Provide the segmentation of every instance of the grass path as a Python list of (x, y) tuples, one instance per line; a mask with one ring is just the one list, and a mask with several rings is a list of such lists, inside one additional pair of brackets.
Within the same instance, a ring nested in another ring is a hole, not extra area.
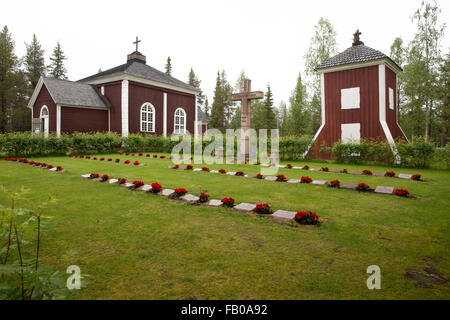
[[(449, 195), (450, 171), (394, 169), (397, 173), (422, 173), (423, 177), (434, 181), (424, 183), (407, 180), (283, 169), (278, 171), (292, 179), (307, 175), (314, 179), (380, 185), (406, 188), (420, 200), (415, 200), (298, 184), (277, 183), (224, 175), (166, 169), (171, 160), (113, 155), (96, 155), (107, 158), (136, 159), (148, 165), (143, 167), (64, 157), (32, 159), (62, 166), (69, 172), (60, 174), (15, 163), (0, 162), (0, 183), (12, 190), (23, 185), (33, 191), (29, 197), (36, 200), (50, 193), (59, 199), (57, 205), (49, 209), (54, 224), (45, 232), (42, 251), (44, 263), (61, 270), (67, 267), (61, 256), (68, 252), (76, 253), (72, 264), (80, 265), (81, 271), (90, 275), (90, 285), (75, 298), (97, 299), (353, 299), (441, 299), (450, 297), (449, 283), (428, 288), (417, 287), (417, 282), (404, 277), (405, 269), (422, 270), (433, 267), (445, 278), (450, 279)], [(165, 187), (183, 187), (197, 196), (200, 184), (215, 199), (232, 196), (239, 202), (269, 202), (274, 209), (315, 211), (325, 222), (320, 228), (304, 226), (295, 228), (274, 224), (263, 218), (256, 218), (221, 208), (195, 207), (165, 198), (131, 192), (117, 186), (94, 183), (80, 178), (81, 174), (91, 172), (142, 180), (146, 183), (159, 182)], [(368, 290), (366, 286), (366, 268), (373, 264), (380, 265), (382, 276), (382, 290)], [(308, 163), (311, 167), (327, 166), (338, 169), (384, 171), (394, 168), (369, 166)], [(254, 174), (259, 172), (259, 166), (243, 165), (208, 165), (210, 169), (223, 169)], [(7, 200), (0, 194), (0, 204)], [(294, 166), (306, 164), (291, 162)]]

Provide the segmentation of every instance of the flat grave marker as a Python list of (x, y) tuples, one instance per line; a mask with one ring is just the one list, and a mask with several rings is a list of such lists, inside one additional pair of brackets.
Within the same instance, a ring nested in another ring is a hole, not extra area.
[(301, 180), (295, 179), (290, 179), (286, 181), (288, 182), (286, 183), (296, 184), (301, 182)]
[(185, 195), (180, 198), (180, 199), (188, 202), (193, 201), (198, 201), (199, 199), (199, 197), (191, 194), (185, 194)]
[(274, 219), (279, 221), (286, 222), (290, 221), (295, 218), (296, 212), (289, 211), (283, 210), (277, 210), (271, 215)]
[(412, 175), (408, 174), (399, 173), (401, 174), (398, 175), (399, 178), (404, 179), (411, 179)]
[(317, 185), (326, 185), (327, 183), (327, 181), (315, 180), (314, 181), (313, 179), (312, 184)]
[(393, 194), (394, 190), (394, 188), (392, 187), (377, 186), (375, 190), (375, 193), (384, 194)]
[(341, 184), (340, 187), (340, 188), (345, 189), (356, 190), (357, 185), (355, 184), (345, 182)]
[(249, 212), (253, 211), (256, 207), (256, 205), (254, 204), (245, 203), (241, 203), (233, 207), (233, 210), (235, 210), (239, 212)]
[(172, 189), (163, 189), (161, 193), (162, 196), (168, 197), (174, 193), (176, 192)]
[(213, 207), (217, 207), (222, 206), (222, 204), (221, 200), (211, 199), (213, 200), (209, 200), (207, 204), (209, 206)]

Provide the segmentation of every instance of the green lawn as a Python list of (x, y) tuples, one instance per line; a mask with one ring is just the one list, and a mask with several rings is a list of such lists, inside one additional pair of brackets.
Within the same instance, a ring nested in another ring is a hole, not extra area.
[[(31, 159), (63, 166), (69, 172), (60, 174), (16, 163), (0, 162), (0, 183), (9, 189), (17, 189), (22, 185), (32, 190), (28, 197), (36, 200), (50, 193), (60, 200), (48, 210), (55, 222), (44, 233), (42, 247), (43, 263), (65, 272), (67, 264), (62, 257), (66, 252), (76, 252), (73, 263), (90, 276), (90, 284), (74, 298), (85, 299), (394, 299), (450, 299), (449, 283), (424, 288), (420, 283), (404, 277), (406, 268), (421, 271), (430, 268), (450, 280), (449, 237), (450, 171), (425, 170), (302, 162), (291, 162), (294, 166), (308, 164), (312, 167), (346, 168), (350, 171), (367, 169), (383, 172), (392, 168), (396, 173), (421, 173), (430, 183), (370, 176), (359, 176), (285, 169), (278, 170), (289, 178), (300, 178), (303, 174), (318, 180), (334, 180), (355, 183), (364, 182), (373, 187), (379, 185), (407, 188), (418, 200), (307, 185), (280, 183), (209, 173), (165, 169), (171, 160), (113, 155), (95, 155), (115, 158), (139, 160), (148, 166), (142, 167), (66, 157), (36, 158)], [(149, 184), (156, 181), (166, 188), (184, 187), (191, 193), (199, 195), (198, 186), (202, 186), (216, 200), (230, 195), (238, 202), (269, 202), (274, 210), (314, 210), (324, 222), (321, 227), (303, 226), (295, 228), (274, 223), (268, 219), (237, 213), (229, 209), (192, 206), (165, 198), (126, 190), (117, 186), (98, 183), (79, 178), (81, 174), (92, 172), (131, 179), (140, 179)], [(381, 290), (367, 290), (368, 265), (378, 265), (381, 269)], [(242, 170), (247, 174), (257, 174), (260, 167), (249, 165), (208, 165), (210, 169)], [(6, 198), (0, 194), (0, 203), (6, 204)]]

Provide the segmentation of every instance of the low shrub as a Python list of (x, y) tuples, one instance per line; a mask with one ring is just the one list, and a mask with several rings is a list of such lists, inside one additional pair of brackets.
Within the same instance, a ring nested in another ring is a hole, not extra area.
[(303, 225), (320, 225), (320, 223), (319, 216), (315, 213), (311, 211), (298, 211), (295, 216), (295, 221)]

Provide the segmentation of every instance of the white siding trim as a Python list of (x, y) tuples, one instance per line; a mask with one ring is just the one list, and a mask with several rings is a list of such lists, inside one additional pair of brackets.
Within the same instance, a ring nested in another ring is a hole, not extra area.
[(151, 85), (156, 87), (163, 88), (195, 95), (199, 93), (199, 90), (192, 90), (185, 88), (173, 85), (155, 81), (143, 78), (128, 74), (120, 74), (122, 75), (107, 76), (97, 79), (91, 81), (87, 80), (88, 81), (82, 81), (82, 83), (95, 84), (101, 84), (110, 82), (117, 81), (127, 80), (145, 84)]
[(166, 137), (167, 135), (167, 93), (164, 92), (163, 95), (163, 136)]
[(400, 163), (400, 158), (393, 138), (389, 128), (386, 121), (386, 67), (384, 64), (380, 64), (379, 67), (379, 120), (386, 137), (390, 146), (391, 150), (396, 158), (396, 162)]
[(57, 104), (59, 105), (56, 105), (56, 133), (57, 137), (60, 137), (61, 133), (61, 105)]
[(198, 136), (199, 129), (198, 126), (198, 122), (197, 118), (198, 120), (197, 101), (197, 95), (193, 98), (195, 98), (195, 111), (194, 128), (194, 137), (197, 138)]
[(383, 64), (387, 65), (393, 72), (397, 74), (397, 73), (403, 71), (400, 69), (390, 61), (388, 59), (382, 58), (380, 59), (379, 59), (367, 62), (357, 63), (353, 63), (344, 65), (336, 66), (318, 70), (316, 72), (320, 74), (321, 73), (326, 73), (338, 71), (354, 69)]
[(311, 147), (324, 127), (325, 125), (325, 90), (324, 73), (320, 73), (321, 89), (321, 125), (314, 136), (307, 150), (308, 151), (304, 151), (303, 158), (305, 158)]
[(123, 137), (127, 137), (129, 132), (129, 120), (128, 116), (129, 106), (129, 81), (127, 80), (123, 80), (122, 82), (121, 103), (121, 117), (122, 131), (122, 135)]

